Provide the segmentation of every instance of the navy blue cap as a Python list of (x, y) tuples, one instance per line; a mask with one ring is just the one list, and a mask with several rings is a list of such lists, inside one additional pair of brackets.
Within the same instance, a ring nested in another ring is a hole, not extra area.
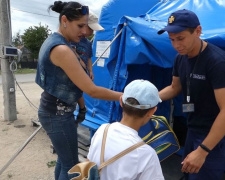
[(189, 10), (183, 9), (184, 10), (179, 10), (172, 13), (168, 19), (168, 23), (167, 26), (159, 31), (158, 30), (158, 34), (161, 34), (165, 32), (166, 31), (170, 33), (178, 33), (183, 31), (187, 29), (188, 28), (195, 28), (199, 25), (200, 25), (199, 19), (198, 19), (197, 15), (193, 12)]

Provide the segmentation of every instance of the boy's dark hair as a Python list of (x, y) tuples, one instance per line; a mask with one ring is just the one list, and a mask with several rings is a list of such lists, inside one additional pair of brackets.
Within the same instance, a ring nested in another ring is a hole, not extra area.
[[(144, 117), (149, 110), (153, 108), (147, 109), (140, 109), (132, 107), (128, 105), (123, 102), (122, 101), (123, 112), (130, 116), (133, 116), (139, 118)], [(140, 105), (139, 103), (136, 99), (132, 98), (127, 98), (126, 101), (127, 102), (132, 105)]]

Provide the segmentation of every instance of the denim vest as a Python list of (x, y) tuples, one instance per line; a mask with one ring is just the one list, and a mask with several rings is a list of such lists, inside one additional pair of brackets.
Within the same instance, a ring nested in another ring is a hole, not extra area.
[(93, 55), (92, 50), (92, 44), (87, 38), (83, 37), (83, 39), (82, 37), (79, 43), (72, 42), (71, 45), (74, 45), (76, 47), (76, 51), (79, 55), (81, 59), (82, 59), (86, 66), (87, 68), (88, 64), (88, 60), (90, 57), (91, 59)]
[(66, 40), (64, 37), (57, 33), (53, 33), (52, 35), (48, 37), (42, 45), (39, 54), (38, 64), (36, 78), (35, 82), (43, 89), (50, 94), (66, 103), (70, 105), (75, 105), (78, 99), (82, 96), (82, 92), (69, 78), (66, 74), (61, 68), (56, 66), (51, 62), (50, 57), (50, 53), (53, 48), (58, 45), (66, 45), (70, 48), (70, 45)]

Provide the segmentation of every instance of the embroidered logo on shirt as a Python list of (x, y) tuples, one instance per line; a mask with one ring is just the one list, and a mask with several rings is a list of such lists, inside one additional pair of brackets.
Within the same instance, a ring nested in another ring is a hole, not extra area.
[(206, 79), (205, 75), (203, 75), (193, 74), (193, 79), (206, 80)]

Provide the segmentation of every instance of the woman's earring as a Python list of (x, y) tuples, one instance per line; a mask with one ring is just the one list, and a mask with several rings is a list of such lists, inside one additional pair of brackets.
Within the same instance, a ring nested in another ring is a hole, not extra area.
[(67, 27), (65, 23), (64, 24), (64, 28), (66, 28)]

